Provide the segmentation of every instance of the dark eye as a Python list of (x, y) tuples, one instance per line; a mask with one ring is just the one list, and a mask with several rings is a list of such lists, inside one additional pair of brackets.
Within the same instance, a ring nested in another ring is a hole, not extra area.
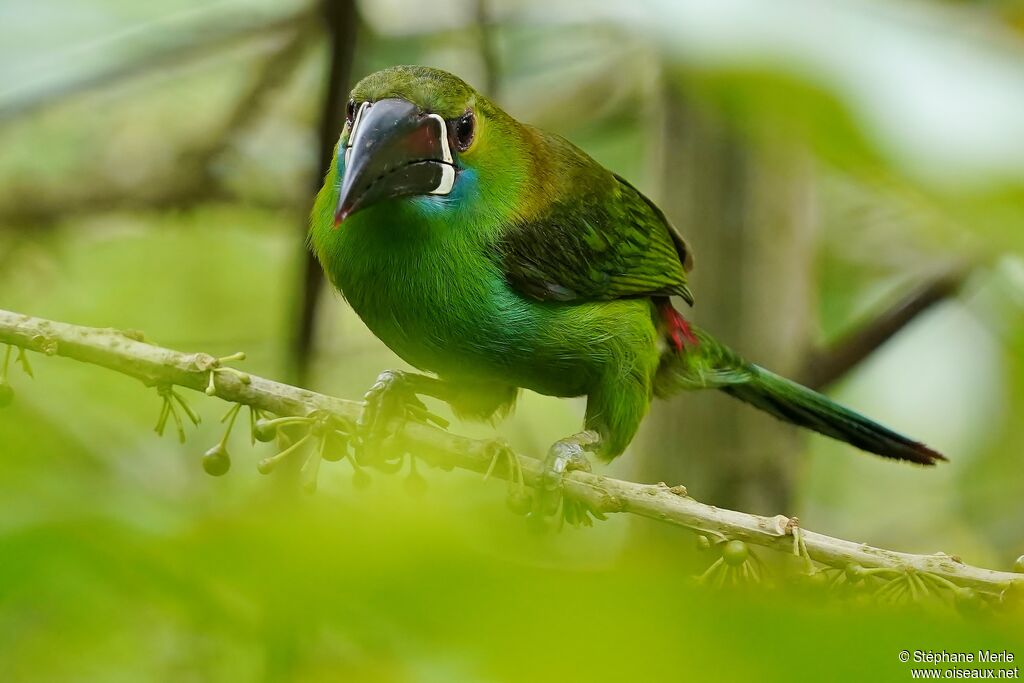
[(455, 121), (455, 134), (458, 147), (460, 151), (465, 151), (472, 143), (475, 131), (475, 114), (471, 110)]
[(353, 123), (356, 111), (356, 104), (354, 99), (350, 99), (347, 104), (346, 109), (346, 118), (347, 122), (351, 125)]

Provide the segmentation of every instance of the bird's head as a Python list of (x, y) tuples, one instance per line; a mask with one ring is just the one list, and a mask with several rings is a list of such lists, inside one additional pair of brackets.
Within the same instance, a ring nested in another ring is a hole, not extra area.
[(377, 72), (363, 79), (354, 88), (347, 106), (346, 121), (336, 152), (338, 198), (334, 213), (335, 227), (360, 210), (376, 204), (413, 199), (430, 211), (441, 211), (472, 200), (471, 195), (479, 191), (481, 181), (499, 184), (498, 174), (517, 165), (508, 135), (515, 126), (514, 121), (458, 77), (437, 69), (414, 66), (398, 66)]

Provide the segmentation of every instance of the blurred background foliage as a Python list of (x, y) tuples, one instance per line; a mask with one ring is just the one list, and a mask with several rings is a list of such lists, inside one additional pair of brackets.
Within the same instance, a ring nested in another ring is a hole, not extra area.
[[(6, 0), (0, 7), (0, 307), (81, 324), (144, 330), (158, 344), (221, 355), (245, 349), (247, 369), (348, 398), (359, 397), (380, 370), (402, 365), (320, 281), (303, 247), (306, 215), (351, 82), (387, 64), (422, 63), (449, 69), (487, 92), (518, 118), (561, 133), (656, 198), (690, 238), (697, 254), (695, 317), (753, 360), (823, 386), (840, 399), (946, 452), (953, 462), (932, 472), (897, 466), (791, 430), (717, 396), (685, 397), (657, 406), (632, 451), (607, 471), (637, 480), (683, 482), (697, 499), (753, 512), (797, 514), (814, 530), (908, 551), (957, 553), (970, 562), (1006, 570), (1024, 547), (1024, 4), (1010, 0), (927, 2), (700, 0), (491, 0), (338, 0), (323, 7), (282, 1)], [(202, 475), (199, 455), (219, 438), (217, 401), (193, 399), (205, 419), (184, 446), (151, 433), (160, 405), (156, 392), (109, 373), (60, 360), (35, 359), (36, 380), (13, 375), (17, 401), (0, 416), (0, 680), (9, 681), (468, 681), (693, 678), (788, 680), (808, 669), (825, 678), (907, 679), (899, 649), (1021, 648), (1020, 629), (997, 620), (815, 601), (787, 591), (705, 592), (687, 580), (709, 563), (685, 532), (617, 518), (592, 529), (536, 539), (502, 506), (503, 490), (467, 474), (427, 472), (429, 489), (412, 498), (397, 477), (376, 476), (370, 491), (354, 491), (345, 466), (326, 467), (317, 496), (303, 497), (289, 476), (259, 477), (253, 465), (263, 453), (235, 435), (233, 471), (219, 480)], [(579, 424), (583, 403), (525, 395), (516, 414), (496, 429), (524, 452), (537, 453)], [(934, 282), (951, 283), (906, 316), (907, 297)], [(455, 424), (458, 432), (489, 437), (491, 426)], [(889, 318), (900, 322), (874, 342), (869, 333)], [(835, 367), (845, 339), (857, 362)]]

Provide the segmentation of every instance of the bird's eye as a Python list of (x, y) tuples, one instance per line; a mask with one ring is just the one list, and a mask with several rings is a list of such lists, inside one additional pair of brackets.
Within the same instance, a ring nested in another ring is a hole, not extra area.
[(356, 110), (356, 104), (354, 99), (350, 99), (347, 104), (346, 109), (346, 121), (351, 125), (354, 121)]
[(457, 120), (455, 124), (455, 136), (459, 151), (464, 151), (468, 149), (472, 142), (474, 137), (476, 124), (474, 112), (469, 111)]

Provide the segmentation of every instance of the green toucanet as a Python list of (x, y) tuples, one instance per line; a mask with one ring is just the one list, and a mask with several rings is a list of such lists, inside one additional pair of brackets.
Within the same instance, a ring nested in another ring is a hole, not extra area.
[(930, 465), (944, 456), (804, 387), (746, 361), (705, 332), (689, 325), (673, 306), (670, 296), (694, 303), (686, 279), (694, 261), (687, 243), (650, 199), (563, 138), (520, 123), (455, 76), (436, 69), (404, 66), (386, 69), (364, 78), (352, 91), (345, 126), (311, 216), (310, 242), (331, 281), (377, 337), (408, 363), (438, 376), (386, 372), (367, 396), (370, 422), (391, 399), (419, 404), (416, 395), (430, 395), (448, 402), (459, 417), (486, 419), (509, 411), (521, 387), (555, 397), (588, 397), (583, 432), (553, 445), (546, 462), (551, 478), (585, 462), (582, 450), (607, 460), (621, 454), (633, 438), (653, 399), (681, 391), (714, 387), (777, 417), (888, 458)]

